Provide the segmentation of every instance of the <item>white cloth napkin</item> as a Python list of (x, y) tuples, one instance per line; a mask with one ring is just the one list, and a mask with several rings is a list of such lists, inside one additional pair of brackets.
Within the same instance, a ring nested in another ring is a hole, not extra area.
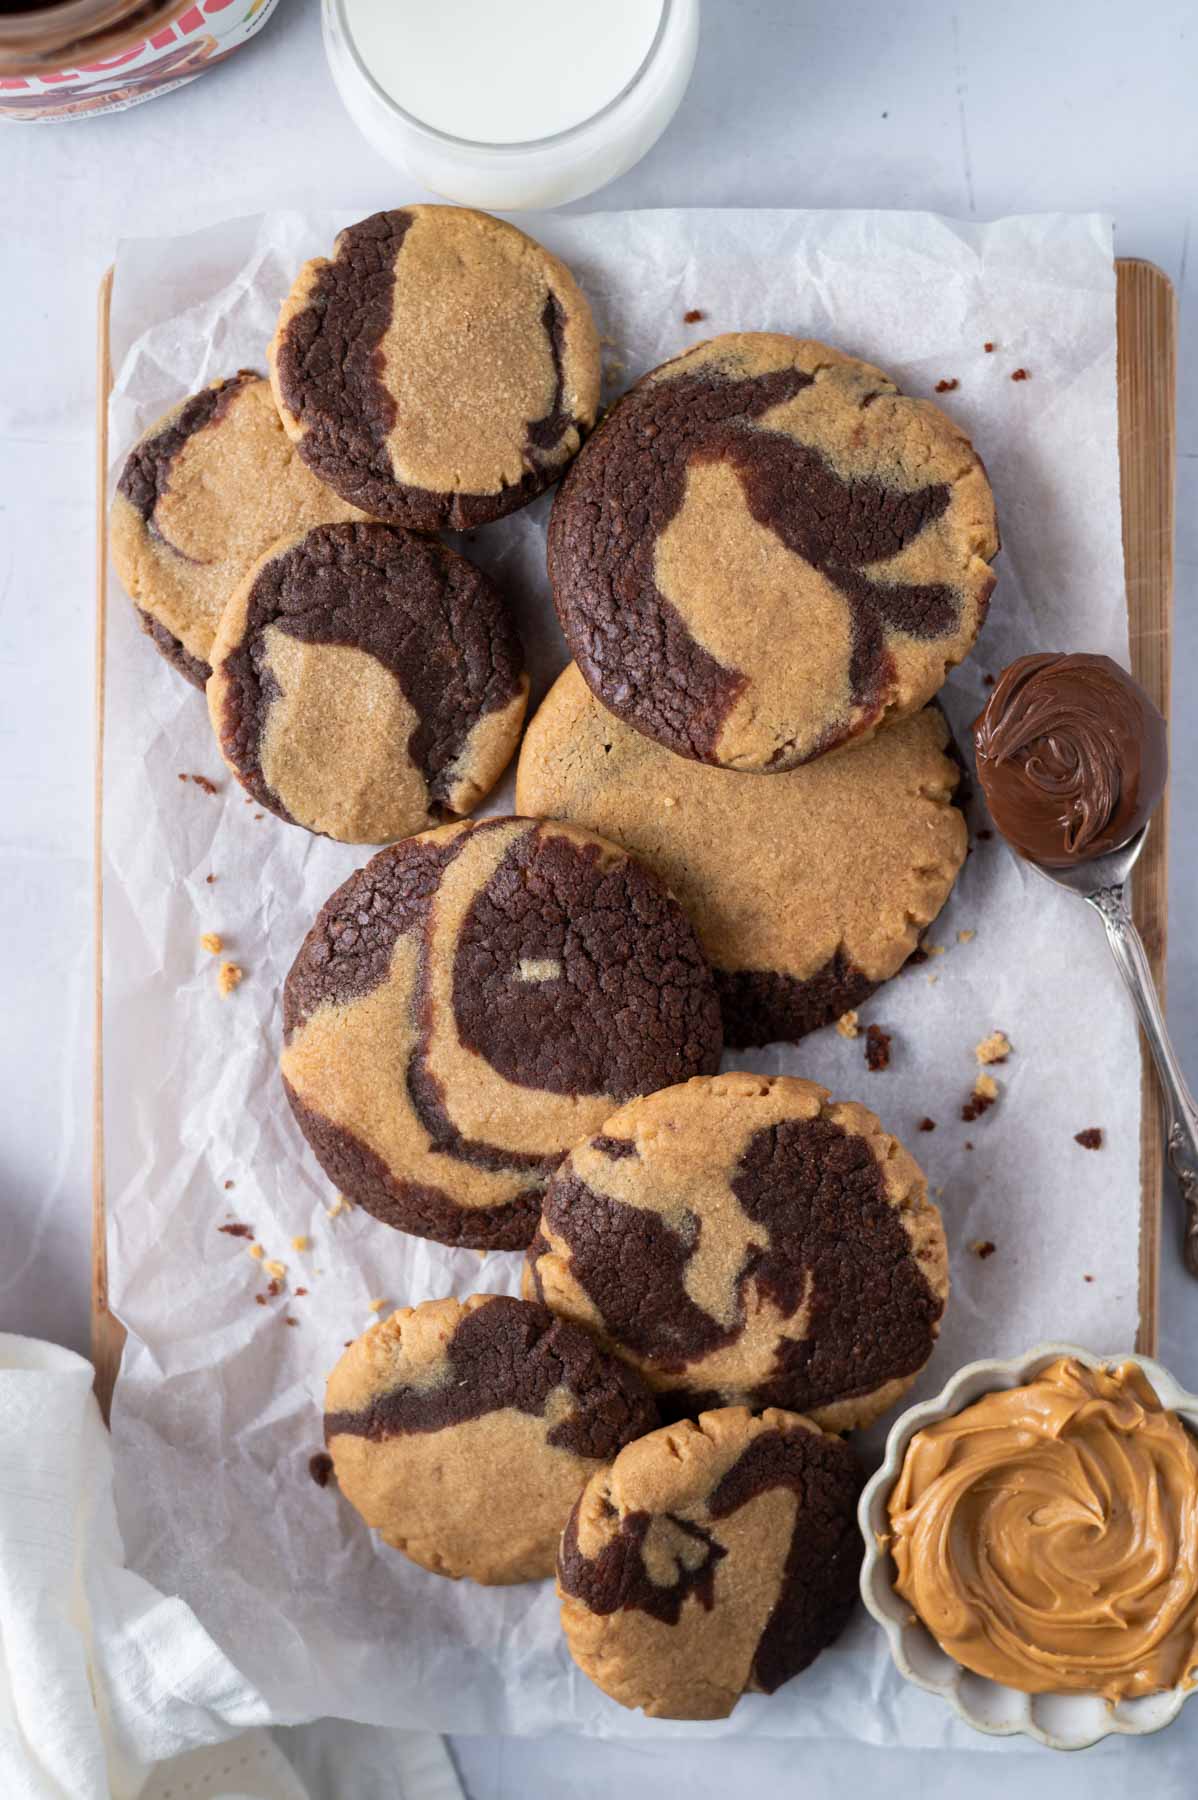
[[(112, 1449), (92, 1390), (93, 1368), (67, 1349), (0, 1333), (0, 1800), (131, 1800), (142, 1792), (151, 1768), (184, 1755), (169, 1781), (159, 1766), (149, 1792), (228, 1796), (245, 1793), (266, 1800), (303, 1800), (304, 1790), (264, 1732), (239, 1740), (233, 1752), (214, 1757), (199, 1750), (270, 1722), (263, 1699), (228, 1660), (183, 1601), (165, 1596), (127, 1567), (113, 1500)], [(407, 1733), (396, 1747), (393, 1794), (419, 1800), (461, 1792), (439, 1737)]]
[(140, 1792), (150, 1766), (183, 1751), (268, 1722), (264, 1703), (218, 1648), (186, 1605), (162, 1594), (126, 1567), (113, 1501), (111, 1448), (92, 1390), (92, 1366), (70, 1351), (22, 1337), (0, 1334), (0, 1794), (9, 1800), (123, 1800)]

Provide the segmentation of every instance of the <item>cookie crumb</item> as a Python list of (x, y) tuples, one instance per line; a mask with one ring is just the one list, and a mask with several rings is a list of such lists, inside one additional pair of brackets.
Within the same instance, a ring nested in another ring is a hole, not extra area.
[(308, 1467), (310, 1476), (317, 1486), (323, 1489), (328, 1485), (334, 1470), (333, 1458), (326, 1452), (322, 1451), (313, 1454), (309, 1460)]
[(707, 315), (702, 309), (693, 308), (686, 311), (683, 316), (683, 322), (687, 324), (693, 324), (703, 321)]
[(310, 1248), (311, 1241), (309, 1237), (305, 1235), (299, 1235), (292, 1238), (292, 1249), (298, 1252), (304, 1252)]
[(966, 1152), (972, 1152), (974, 1149), (974, 1143), (970, 1140), (966, 1140), (963, 1147)]
[(199, 940), (202, 949), (210, 954), (219, 955), (223, 948), (223, 941), (220, 935), (214, 932), (207, 932), (202, 934)]
[(986, 341), (983, 345), (984, 352), (989, 353), (993, 353), (997, 347), (994, 341)]
[(974, 1054), (979, 1064), (986, 1065), (1005, 1062), (1012, 1053), (1012, 1047), (1005, 1034), (1000, 1030), (996, 1029), (975, 1046)]
[(290, 1327), (298, 1326), (299, 1321), (295, 1317), (288, 1315), (284, 1315), (284, 1324)]
[(264, 1307), (267, 1303), (267, 1298), (265, 1294), (261, 1293), (257, 1293), (254, 1297), (257, 1304)]
[(264, 1264), (265, 1271), (274, 1278), (282, 1278), (286, 1273), (286, 1265), (277, 1259), (268, 1259)]
[(617, 383), (626, 371), (626, 363), (620, 358), (610, 358), (604, 362), (602, 370), (603, 380), (609, 383)]
[(218, 1226), (219, 1231), (232, 1237), (252, 1240), (254, 1235), (252, 1226), (244, 1223), (235, 1222)]
[(998, 1097), (999, 1091), (998, 1085), (992, 1077), (983, 1072), (978, 1074), (971, 1097), (962, 1106), (961, 1117), (964, 1122), (971, 1122), (981, 1117), (994, 1103)]
[(885, 1032), (877, 1024), (870, 1024), (866, 1030), (865, 1058), (867, 1067), (870, 1072), (881, 1072), (889, 1066), (892, 1035)]
[(1086, 1128), (1075, 1135), (1075, 1141), (1082, 1147), (1088, 1150), (1097, 1150), (1102, 1148), (1104, 1139), (1101, 1128)]
[(268, 1282), (267, 1293), (269, 1297), (277, 1297), (282, 1290), (280, 1281), (276, 1278), (273, 1278)]
[(244, 971), (237, 965), (230, 962), (223, 962), (218, 972), (217, 982), (219, 995), (223, 998), (229, 996), (240, 984), (244, 978)]
[(376, 1314), (380, 1313), (387, 1303), (385, 1298), (379, 1297), (370, 1301), (369, 1306), (369, 1312)]
[(936, 1122), (929, 1117), (925, 1117), (919, 1121), (918, 1130), (922, 1132), (930, 1132), (936, 1130)]
[(973, 941), (976, 936), (976, 931), (972, 929), (962, 929), (957, 931), (957, 942), (960, 944), (966, 944)]
[(352, 1202), (343, 1194), (339, 1193), (332, 1207), (326, 1208), (327, 1217), (334, 1219), (344, 1212), (352, 1209)]
[(210, 872), (205, 877), (206, 884), (210, 885), (215, 883), (217, 879), (216, 875)]
[(937, 985), (939, 978), (936, 974), (932, 973), (927, 975), (926, 979), (929, 985)]
[(1013, 371), (1010, 378), (1015, 382), (1022, 382), (1030, 379), (1030, 373), (1026, 368), (1020, 367)]
[(958, 388), (959, 382), (957, 378), (940, 379), (935, 385), (935, 392), (940, 393), (950, 392)]
[(261, 812), (256, 812), (253, 816), (255, 820), (261, 820), (264, 818), (264, 814)]
[(266, 1255), (263, 1246), (257, 1243), (251, 1243), (248, 1249), (248, 1254), (256, 1260), (262, 1261)]
[(947, 947), (943, 945), (933, 944), (926, 945), (926, 954), (930, 957), (938, 957), (946, 954)]
[(303, 1297), (307, 1295), (309, 1290), (303, 1286), (299, 1286), (294, 1291), (294, 1297)]
[(995, 1253), (997, 1247), (991, 1240), (979, 1240), (972, 1241), (970, 1248), (979, 1259), (985, 1260)]
[(859, 1016), (855, 1010), (848, 1010), (836, 1020), (836, 1030), (838, 1034), (847, 1039), (855, 1039), (859, 1034)]
[(226, 1179), (223, 1184), (224, 1191), (229, 1191), (233, 1189), (235, 1185), (234, 1181), (231, 1179)]

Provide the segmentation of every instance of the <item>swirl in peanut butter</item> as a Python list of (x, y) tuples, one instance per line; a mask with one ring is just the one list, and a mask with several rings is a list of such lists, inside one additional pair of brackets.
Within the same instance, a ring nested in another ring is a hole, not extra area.
[(997, 827), (1018, 852), (1036, 862), (1061, 867), (1093, 858), (1122, 845), (1145, 824), (1163, 793), (1167, 772), (1167, 727), (1147, 694), (1122, 668), (1105, 656), (1044, 654), (1022, 657), (1003, 671), (974, 730), (978, 777)]
[(1085, 1691), (1115, 1701), (1176, 1687), (1198, 1667), (1198, 1444), (1177, 1415), (1164, 1409), (1142, 1371), (1134, 1364), (1095, 1370), (1063, 1357), (1025, 1387), (988, 1394), (956, 1416), (926, 1428), (913, 1437), (889, 1503), (891, 1551), (898, 1569), (896, 1587), (947, 1653), (971, 1671), (1027, 1693)]

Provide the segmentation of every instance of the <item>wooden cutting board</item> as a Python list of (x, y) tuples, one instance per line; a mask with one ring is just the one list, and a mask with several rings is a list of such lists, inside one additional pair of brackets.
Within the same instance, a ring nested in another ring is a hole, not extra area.
[[(1117, 355), (1122, 514), (1132, 671), (1167, 717), (1172, 640), (1176, 375), (1176, 299), (1169, 279), (1150, 263), (1122, 258), (1117, 263)], [(104, 1159), (102, 1025), (103, 910), (101, 869), (106, 617), (108, 573), (106, 510), (108, 399), (112, 383), (109, 336), (112, 270), (99, 291), (97, 410), (97, 613), (95, 811), (95, 921), (96, 941), (92, 1292), (92, 1349), (98, 1396), (106, 1418), (125, 1333), (108, 1304)], [(1138, 1351), (1152, 1355), (1156, 1350), (1164, 1161), (1158, 1085), (1147, 1051), (1142, 1045), (1142, 1094)], [(1134, 911), (1163, 1003), (1167, 923), (1168, 794), (1149, 835), (1134, 878)]]

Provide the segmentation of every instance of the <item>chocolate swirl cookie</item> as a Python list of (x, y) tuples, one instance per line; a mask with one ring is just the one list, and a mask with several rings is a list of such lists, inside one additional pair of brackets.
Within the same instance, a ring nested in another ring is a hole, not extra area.
[(535, 1232), (545, 1184), (570, 1145), (598, 1127), (621, 1100), (718, 1067), (722, 1040), (718, 1000), (696, 936), (678, 903), (632, 857), (595, 836), (563, 824), (504, 818), (446, 826), (383, 850), (325, 903), (284, 985), (282, 1073), (296, 1118), (332, 1182), (389, 1225), (445, 1243), (483, 1248), (524, 1248)]
[(499, 590), (465, 558), (398, 527), (373, 524), (321, 526), (276, 545), (257, 564), (223, 615), (212, 652), (213, 674), (207, 690), (211, 718), (225, 759), (254, 799), (287, 820), (345, 842), (378, 844), (422, 831), (451, 815), (469, 814), (497, 781), (516, 746), (529, 689), (519, 640)]
[(566, 267), (514, 227), (468, 208), (416, 205), (375, 215), (339, 233), (332, 258), (306, 263), (284, 305), (269, 352), (272, 383), (284, 422), (309, 467), (344, 498), (382, 518), (420, 530), (475, 527), (520, 508), (558, 478), (594, 422), (599, 398), (599, 342), (587, 302)]
[(167, 660), (195, 686), (205, 686), (212, 644), (223, 608), (255, 562), (274, 541), (327, 521), (360, 519), (365, 516), (316, 479), (301, 461), (283, 428), (266, 379), (243, 370), (231, 378), (215, 381), (165, 414), (136, 444), (126, 460), (110, 513), (109, 540), (114, 567), (138, 609), (141, 625)]
[(566, 819), (623, 845), (657, 873), (682, 902), (712, 963), (730, 1046), (795, 1040), (860, 1005), (880, 984), (898, 972), (950, 894), (968, 848), (964, 817), (952, 802), (959, 778), (944, 717), (935, 706), (892, 727), (850, 754), (830, 756), (761, 782), (678, 758), (619, 720), (597, 702), (573, 664), (560, 677), (534, 716), (520, 750), (516, 793), (519, 812)]
[(713, 1719), (726, 1717), (746, 1691), (771, 1693), (806, 1667), (841, 1631), (854, 1607), (862, 1544), (854, 1514), (863, 1476), (849, 1447), (799, 1415), (771, 1409), (756, 1419), (743, 1407), (729, 1407), (651, 1433), (621, 1451), (610, 1468), (592, 1475), (567, 1523), (557, 1564), (563, 1628), (575, 1662), (611, 1699), (659, 1718)]
[(547, 1188), (541, 1225), (528, 1254), (526, 1286), (531, 1295), (581, 1325), (637, 1367), (673, 1416), (731, 1402), (791, 1408), (836, 1431), (866, 1425), (897, 1401), (930, 1357), (948, 1289), (946, 1246), (939, 1212), (928, 1200), (925, 1178), (907, 1151), (860, 1104), (831, 1102), (825, 1090), (805, 1080), (736, 1073), (691, 1082), (632, 1102), (606, 1120), (598, 1134), (574, 1146)]
[(597, 698), (620, 718), (679, 755), (742, 771), (785, 771), (921, 708), (970, 649), (986, 614), (998, 541), (992, 495), (980, 460), (959, 428), (933, 404), (904, 397), (881, 371), (820, 344), (767, 333), (711, 339), (648, 375), (617, 404), (576, 462), (556, 499), (549, 531), (549, 564), (555, 602), (572, 653)]
[(435, 1573), (492, 1585), (538, 1579), (552, 1574), (559, 1537), (582, 1484), (623, 1447), (657, 1424), (654, 1402), (635, 1373), (597, 1348), (584, 1332), (519, 1299), (477, 1295), (462, 1303), (448, 1298), (401, 1310), (371, 1328), (348, 1348), (328, 1378), (324, 1428), (340, 1490), (369, 1526), (412, 1560)]

